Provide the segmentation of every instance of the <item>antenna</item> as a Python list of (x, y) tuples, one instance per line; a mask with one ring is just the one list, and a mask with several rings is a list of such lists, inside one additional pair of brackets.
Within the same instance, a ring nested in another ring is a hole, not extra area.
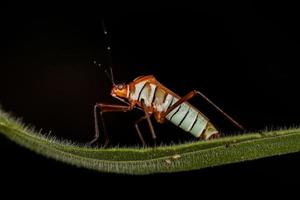
[[(111, 78), (109, 78), (113, 85), (114, 84), (115, 84), (113, 75), (112, 64), (111, 46), (109, 43), (108, 34), (108, 32), (105, 25), (104, 20), (101, 21), (102, 29), (104, 34), (105, 46), (105, 50), (107, 57), (107, 65), (108, 65), (105, 70), (105, 73)], [(107, 71), (107, 67), (109, 68), (109, 72)]]
[[(113, 85), (114, 84), (115, 84), (113, 79), (111, 67), (110, 69), (110, 73), (108, 73), (107, 69), (104, 69), (104, 71), (107, 77)], [(93, 64), (94, 64), (100, 68), (101, 69), (103, 69), (102, 65), (97, 63), (96, 59), (95, 61), (94, 59)]]
[(221, 109), (209, 99), (203, 94), (201, 92), (197, 91), (198, 94), (208, 102), (214, 107), (221, 113), (230, 121), (239, 128), (243, 130), (244, 130), (244, 127), (242, 126), (231, 117)]

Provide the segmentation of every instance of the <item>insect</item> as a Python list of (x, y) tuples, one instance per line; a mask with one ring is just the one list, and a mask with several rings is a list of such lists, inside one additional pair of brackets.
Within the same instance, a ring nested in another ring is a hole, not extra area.
[[(187, 132), (200, 139), (206, 140), (219, 137), (219, 132), (206, 116), (188, 102), (187, 101), (196, 96), (201, 96), (219, 111), (228, 119), (239, 128), (243, 129), (243, 127), (217, 106), (209, 99), (199, 91), (194, 90), (181, 97), (156, 80), (156, 78), (152, 75), (140, 76), (129, 83), (115, 84), (112, 69), (110, 62), (109, 67), (106, 67), (105, 72), (108, 78), (112, 82), (111, 96), (126, 104), (124, 105), (117, 105), (100, 103), (96, 103), (94, 107), (94, 114), (95, 134), (94, 139), (90, 142), (91, 144), (98, 140), (99, 136), (99, 126), (98, 113), (100, 113), (102, 129), (105, 139), (104, 147), (105, 145), (106, 147), (109, 141), (107, 132), (103, 117), (103, 113), (110, 112), (128, 112), (135, 108), (143, 111), (144, 115), (134, 123), (138, 136), (143, 145), (146, 144), (139, 127), (139, 123), (146, 119), (153, 139), (155, 141), (157, 137), (150, 118), (152, 115), (159, 124), (168, 121)], [(105, 35), (107, 38), (107, 31), (103, 21), (102, 26)], [(106, 48), (108, 56), (112, 50), (108, 44)], [(102, 66), (94, 61), (94, 63), (102, 67)]]
[[(187, 101), (199, 94), (239, 128), (243, 129), (244, 128), (223, 111), (199, 91), (194, 90), (182, 97), (181, 97), (157, 81), (153, 75), (147, 75), (138, 77), (128, 84), (116, 84), (112, 82), (111, 96), (125, 103), (127, 105), (118, 105), (98, 103), (94, 105), (95, 131), (95, 137), (92, 142), (96, 141), (99, 136), (98, 118), (97, 111), (99, 109), (101, 117), (102, 126), (105, 139), (105, 146), (108, 142), (108, 137), (102, 115), (106, 112), (128, 112), (135, 108), (143, 110), (144, 116), (137, 120), (134, 124), (139, 137), (143, 145), (146, 144), (139, 128), (139, 123), (145, 120), (148, 122), (149, 127), (153, 139), (156, 140), (156, 134), (151, 121), (150, 116), (154, 116), (155, 120), (159, 123), (163, 123), (169, 121), (185, 131), (190, 133), (197, 138), (205, 140), (213, 138), (219, 137), (219, 132), (206, 116), (188, 102)], [(110, 78), (112, 81), (112, 72)]]

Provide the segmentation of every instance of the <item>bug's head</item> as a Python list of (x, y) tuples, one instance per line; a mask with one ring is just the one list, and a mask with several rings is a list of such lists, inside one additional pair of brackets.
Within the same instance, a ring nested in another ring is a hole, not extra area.
[(111, 91), (111, 95), (114, 97), (128, 98), (129, 94), (129, 85), (127, 85), (123, 83), (124, 84), (113, 84), (112, 90)]

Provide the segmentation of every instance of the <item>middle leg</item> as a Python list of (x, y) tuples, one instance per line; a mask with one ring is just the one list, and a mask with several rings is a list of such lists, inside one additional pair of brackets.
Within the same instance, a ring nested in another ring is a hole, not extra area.
[(135, 126), (136, 129), (141, 141), (143, 144), (144, 146), (145, 144), (145, 142), (143, 138), (140, 130), (138, 126), (138, 122), (139, 124), (142, 120), (146, 119), (148, 123), (149, 128), (151, 133), (152, 138), (154, 142), (154, 146), (156, 146), (156, 138), (157, 138), (155, 133), (154, 128), (151, 121), (150, 116), (148, 112), (147, 108), (143, 100), (141, 101), (145, 115), (138, 120), (136, 121)]

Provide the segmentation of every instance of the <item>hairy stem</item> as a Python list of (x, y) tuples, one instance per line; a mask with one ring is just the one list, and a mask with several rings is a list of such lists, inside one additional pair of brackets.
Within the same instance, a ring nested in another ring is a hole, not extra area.
[(167, 173), (192, 170), (251, 160), (278, 155), (296, 152), (300, 151), (300, 128), (295, 128), (267, 131), (260, 133), (252, 133), (236, 136), (231, 136), (209, 141), (204, 141), (153, 148), (110, 148), (106, 149), (100, 148), (93, 148), (86, 146), (82, 146), (65, 141), (58, 140), (53, 137), (43, 135), (27, 127), (17, 120), (0, 110), (0, 132), (9, 139), (18, 144), (30, 149), (39, 154), (73, 165), (103, 172), (133, 174)]

